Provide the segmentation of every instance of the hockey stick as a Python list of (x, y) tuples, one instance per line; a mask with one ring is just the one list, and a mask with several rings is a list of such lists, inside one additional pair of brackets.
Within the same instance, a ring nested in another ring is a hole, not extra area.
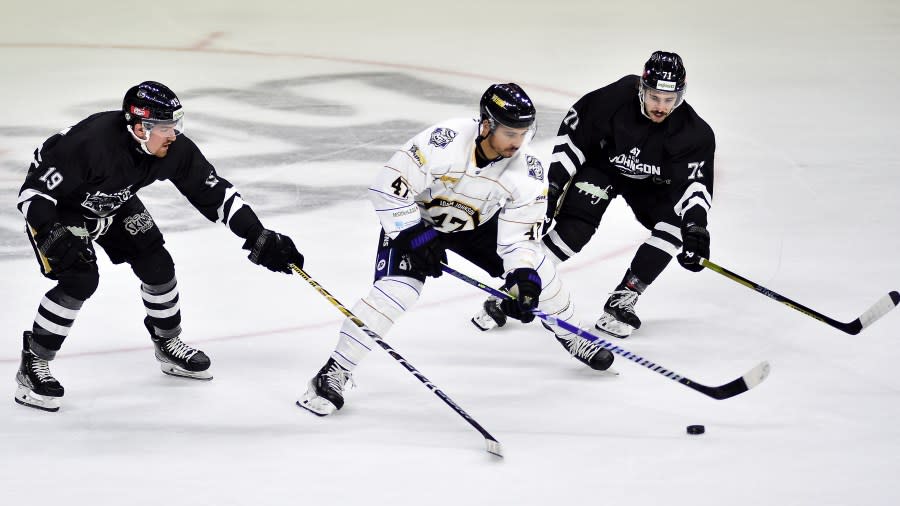
[(485, 438), (486, 450), (495, 456), (503, 457), (501, 444), (475, 420), (427, 378), (398, 353), (376, 333), (370, 329), (357, 317), (303, 270), (295, 264), (289, 264), (290, 269), (297, 273), (356, 325), (369, 337), (379, 345), (393, 358), (401, 364), (430, 390), (442, 400), (471, 425)]
[(756, 291), (772, 299), (782, 303), (802, 313), (851, 335), (857, 335), (864, 329), (895, 308), (900, 302), (900, 293), (893, 291), (880, 299), (857, 319), (846, 323), (835, 320), (770, 290), (758, 284), (720, 266), (707, 259), (701, 259), (701, 265), (728, 278)]
[[(762, 362), (753, 368), (741, 377), (723, 385), (710, 387), (699, 383), (666, 369), (648, 360), (600, 338), (590, 332), (536, 309), (532, 312), (544, 321), (556, 325), (623, 357), (679, 383), (715, 399), (722, 400), (738, 395), (756, 386), (766, 379), (770, 371), (768, 362)], [(484, 284), (453, 269), (446, 264), (442, 264), (442, 270), (496, 297), (503, 299), (510, 299), (510, 295)]]

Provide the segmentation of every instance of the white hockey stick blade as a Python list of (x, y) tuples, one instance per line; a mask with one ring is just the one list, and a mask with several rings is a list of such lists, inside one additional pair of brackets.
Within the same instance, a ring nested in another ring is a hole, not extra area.
[(880, 318), (895, 308), (900, 301), (897, 292), (891, 292), (883, 297), (877, 302), (859, 318), (862, 328), (866, 328)]
[(493, 455), (502, 458), (504, 457), (503, 453), (502, 446), (498, 441), (485, 438), (486, 446), (486, 450)]
[(767, 361), (763, 361), (745, 374), (743, 378), (748, 390), (753, 388), (763, 382), (768, 376), (771, 369), (770, 365)]

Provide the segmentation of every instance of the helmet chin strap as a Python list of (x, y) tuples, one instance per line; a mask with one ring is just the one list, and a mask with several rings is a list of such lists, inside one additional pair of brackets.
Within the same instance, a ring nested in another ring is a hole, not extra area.
[(149, 155), (153, 155), (153, 153), (148, 149), (146, 143), (150, 140), (150, 133), (145, 131), (145, 138), (142, 138), (135, 134), (132, 125), (127, 125), (126, 128), (129, 132), (134, 140), (138, 142), (145, 153)]
[(647, 118), (652, 120), (652, 119), (646, 110), (646, 104), (644, 98), (645, 90), (643, 85), (640, 85), (638, 94), (639, 96), (641, 108), (641, 113)]

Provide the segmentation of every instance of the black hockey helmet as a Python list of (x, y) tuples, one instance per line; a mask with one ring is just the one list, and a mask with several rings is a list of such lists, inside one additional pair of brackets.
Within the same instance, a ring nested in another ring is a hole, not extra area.
[(124, 96), (122, 108), (127, 124), (132, 125), (142, 122), (147, 130), (158, 124), (168, 124), (174, 126), (176, 133), (182, 133), (183, 110), (180, 101), (174, 92), (163, 84), (153, 81), (145, 81), (129, 89)]
[(676, 53), (660, 51), (655, 51), (644, 65), (644, 70), (641, 77), (638, 93), (641, 104), (641, 111), (644, 116), (650, 117), (646, 111), (645, 98), (646, 92), (650, 90), (675, 94), (675, 100), (672, 111), (683, 103), (686, 86), (686, 71), (681, 57)]
[(644, 70), (641, 79), (642, 86), (660, 91), (671, 92), (683, 92), (686, 86), (686, 73), (682, 59), (678, 54), (669, 52), (659, 51), (655, 51), (644, 65)]
[(481, 120), (489, 120), (492, 132), (496, 127), (496, 123), (512, 128), (531, 128), (535, 123), (536, 111), (532, 101), (521, 87), (513, 82), (504, 84), (492, 84), (484, 93), (480, 101), (480, 112)]

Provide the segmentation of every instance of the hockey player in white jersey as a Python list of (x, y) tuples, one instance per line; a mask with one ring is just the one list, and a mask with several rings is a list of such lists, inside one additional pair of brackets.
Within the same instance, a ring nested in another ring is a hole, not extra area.
[[(503, 277), (513, 299), (504, 302), (503, 312), (526, 323), (535, 319), (532, 310), (539, 306), (542, 311), (567, 321), (574, 314), (570, 298), (542, 248), (539, 235), (546, 211), (547, 187), (541, 162), (526, 146), (534, 132), (535, 109), (528, 95), (516, 83), (490, 85), (480, 100), (480, 118), (448, 119), (421, 132), (396, 151), (368, 190), (382, 226), (377, 252), (374, 283), (370, 292), (353, 307), (352, 312), (383, 338), (397, 319), (417, 301), (427, 277), (440, 277), (448, 248), (496, 277)], [(320, 371), (310, 380), (307, 392), (296, 403), (322, 417), (344, 406), (343, 390), (353, 371), (375, 344), (349, 318), (342, 323), (336, 348)], [(549, 328), (569, 353), (594, 369), (605, 370), (612, 364), (613, 354), (558, 327)]]

